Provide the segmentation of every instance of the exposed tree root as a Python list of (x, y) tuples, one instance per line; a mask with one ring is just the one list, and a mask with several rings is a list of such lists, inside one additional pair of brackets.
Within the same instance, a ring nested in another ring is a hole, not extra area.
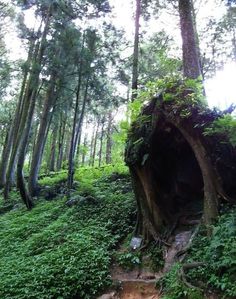
[(191, 247), (193, 241), (195, 237), (198, 233), (200, 228), (200, 224), (198, 224), (195, 229), (188, 243), (185, 247), (185, 248), (182, 249), (177, 252), (176, 256), (179, 257), (179, 260), (182, 261), (184, 260), (186, 254), (189, 250)]
[(193, 289), (196, 289), (203, 292), (205, 290), (199, 286), (194, 285), (191, 283), (187, 281), (186, 275), (185, 271), (191, 269), (198, 267), (205, 266), (206, 264), (202, 262), (193, 262), (195, 263), (183, 264), (180, 270), (179, 277), (186, 287)]

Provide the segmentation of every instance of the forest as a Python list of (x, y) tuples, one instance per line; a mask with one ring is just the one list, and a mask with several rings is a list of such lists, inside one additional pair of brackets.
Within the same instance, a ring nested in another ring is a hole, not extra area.
[[(236, 93), (234, 87), (236, 72), (236, 0), (4, 0), (0, 0), (0, 237), (0, 299), (236, 299), (236, 113)], [(232, 71), (226, 74), (227, 67)]]

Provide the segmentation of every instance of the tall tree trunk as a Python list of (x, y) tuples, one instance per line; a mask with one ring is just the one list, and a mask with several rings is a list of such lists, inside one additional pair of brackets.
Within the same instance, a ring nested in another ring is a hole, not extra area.
[(132, 75), (132, 91), (131, 100), (134, 101), (137, 95), (138, 81), (138, 68), (139, 50), (139, 34), (140, 20), (141, 8), (141, 4), (140, 0), (136, 0), (136, 4), (135, 21), (135, 32), (134, 41), (133, 56)]
[(101, 166), (102, 162), (102, 155), (103, 145), (104, 129), (104, 118), (102, 121), (101, 135), (100, 138), (100, 142), (99, 157), (99, 167)]
[(83, 167), (85, 165), (86, 151), (85, 150), (87, 146), (87, 135), (84, 136), (83, 145), (83, 150), (82, 155), (81, 166)]
[[(79, 134), (76, 146), (74, 160), (74, 166), (75, 164), (78, 168), (79, 167), (79, 163), (80, 147), (81, 143), (82, 129), (81, 129), (79, 133)], [(83, 127), (83, 124), (82, 125)]]
[(100, 120), (98, 120), (97, 126), (94, 138), (93, 151), (91, 165), (94, 166), (95, 164), (96, 151), (97, 147), (97, 143), (98, 135), (100, 124)]
[(109, 112), (108, 121), (107, 133), (106, 148), (106, 164), (111, 164), (112, 160), (111, 154), (112, 144), (112, 140), (111, 136), (112, 132), (112, 115), (111, 111)]
[(45, 46), (46, 37), (49, 29), (51, 10), (51, 5), (48, 10), (47, 16), (44, 29), (42, 36), (41, 41), (36, 47), (34, 53), (32, 61), (32, 69), (25, 90), (23, 99), (22, 112), (16, 139), (10, 160), (8, 172), (7, 176), (7, 180), (4, 191), (4, 197), (7, 199), (10, 185), (10, 178), (12, 167), (14, 164), (17, 154), (19, 149), (19, 154), (17, 166), (17, 184), (21, 195), (23, 200), (28, 208), (31, 208), (31, 199), (27, 191), (24, 180), (23, 173), (23, 167), (25, 156), (26, 149), (30, 131), (34, 110), (36, 98), (39, 82), (39, 77), (41, 69), (42, 60)]
[(57, 134), (58, 129), (56, 125), (52, 133), (52, 139), (50, 155), (49, 166), (49, 170), (51, 171), (55, 171), (56, 152), (56, 148)]
[(33, 153), (35, 149), (37, 136), (38, 134), (39, 125), (39, 121), (37, 120), (36, 119), (34, 131), (32, 135), (33, 135), (32, 140), (32, 148), (29, 152), (29, 159), (28, 168), (28, 172), (30, 172), (31, 166), (32, 165)]
[[(7, 166), (9, 169), (8, 163), (10, 158), (13, 145), (14, 144), (17, 137), (17, 134), (22, 111), (24, 93), (25, 91), (29, 71), (28, 67), (25, 67), (24, 71), (22, 84), (18, 102), (15, 113), (11, 128), (10, 129), (6, 145), (4, 148), (5, 149), (2, 154), (2, 157), (0, 169), (0, 187), (4, 187), (6, 183), (7, 171)], [(32, 40), (29, 50), (26, 65), (30, 63), (32, 58), (33, 52), (35, 45), (35, 40)], [(11, 184), (13, 179), (14, 167), (15, 163), (13, 162), (11, 165), (11, 169), (8, 170), (9, 174), (10, 173), (9, 177), (10, 179), (9, 183)]]
[(33, 204), (31, 196), (27, 189), (25, 182), (23, 173), (23, 169), (26, 151), (28, 143), (33, 117), (39, 83), (39, 77), (40, 75), (42, 62), (46, 39), (49, 30), (51, 11), (51, 4), (48, 10), (47, 15), (45, 23), (45, 27), (43, 32), (41, 41), (36, 59), (35, 70), (33, 70), (32, 79), (30, 87), (33, 89), (30, 98), (26, 99), (26, 101), (30, 100), (29, 111), (26, 119), (26, 123), (24, 131), (24, 138), (22, 143), (19, 149), (19, 154), (17, 166), (17, 185), (21, 195), (22, 199), (26, 205), (29, 210), (33, 207)]
[(2, 154), (2, 158), (0, 166), (0, 188), (3, 188), (5, 185), (6, 181), (6, 177), (7, 165), (10, 153), (13, 140), (13, 124), (10, 128), (10, 130), (6, 132), (6, 136), (3, 148)]
[(81, 57), (79, 67), (78, 75), (78, 79), (76, 95), (76, 99), (74, 115), (71, 138), (69, 155), (68, 164), (68, 179), (67, 183), (68, 191), (68, 197), (70, 196), (70, 192), (69, 191), (72, 187), (73, 182), (74, 170), (74, 158), (76, 143), (76, 126), (78, 117), (79, 107), (79, 103), (80, 93), (82, 81), (82, 74), (83, 64), (82, 57), (84, 49), (84, 45), (85, 35), (84, 33), (83, 39), (81, 53), (80, 52)]
[(82, 126), (84, 118), (86, 105), (87, 101), (88, 93), (89, 82), (89, 78), (88, 76), (86, 83), (85, 89), (84, 96), (81, 109), (80, 115), (77, 126), (75, 142), (75, 146), (78, 146), (80, 143), (81, 134), (82, 130)]
[(76, 125), (78, 116), (79, 104), (79, 99), (81, 84), (81, 77), (82, 75), (80, 71), (79, 77), (77, 89), (76, 98), (76, 102), (74, 115), (72, 131), (71, 137), (69, 154), (68, 165), (68, 185), (67, 183), (68, 191), (68, 197), (69, 195), (69, 191), (72, 187), (73, 182), (74, 170), (74, 158), (75, 148), (76, 130)]
[(91, 141), (90, 146), (90, 153), (89, 162), (89, 166), (93, 165), (92, 164), (93, 158), (93, 151), (95, 140), (96, 128), (96, 124), (95, 122), (93, 129)]
[(28, 143), (31, 126), (35, 105), (35, 99), (37, 91), (38, 90), (34, 90), (30, 99), (30, 103), (27, 117), (25, 127), (22, 132), (22, 140), (21, 144), (19, 148), (19, 154), (17, 164), (17, 188), (19, 189), (22, 199), (26, 206), (29, 210), (33, 208), (33, 202), (31, 197), (27, 190), (25, 182), (23, 173), (23, 169), (25, 158), (26, 151)]
[(190, 78), (195, 79), (201, 76), (200, 59), (195, 32), (193, 16), (192, 9), (192, 4), (191, 0), (179, 0), (179, 6), (180, 24), (182, 40), (183, 62), (183, 70), (184, 76)]
[(66, 139), (65, 146), (65, 150), (63, 154), (63, 163), (68, 163), (70, 152), (71, 136), (70, 126), (68, 123), (68, 129), (66, 131), (66, 135), (65, 133)]
[(39, 132), (38, 132), (36, 144), (33, 152), (33, 156), (32, 161), (29, 177), (28, 185), (30, 194), (34, 196), (37, 189), (37, 182), (41, 159), (39, 158), (42, 156), (44, 147), (44, 141), (47, 135), (47, 129), (49, 124), (50, 118), (50, 110), (51, 110), (56, 98), (54, 93), (55, 89), (56, 74), (55, 73), (51, 75), (50, 82), (47, 92), (45, 100), (42, 114), (40, 122)]
[(77, 126), (75, 134), (73, 150), (75, 152), (70, 153), (69, 165), (68, 178), (68, 189), (71, 189), (73, 184), (73, 180), (75, 169), (75, 165), (74, 167), (75, 162), (74, 159), (76, 147), (78, 143), (78, 140), (81, 135), (82, 124), (83, 122), (85, 111), (86, 104), (87, 100), (88, 90), (89, 82), (89, 78), (88, 76), (86, 83), (85, 91), (81, 109), (80, 117), (79, 117)]
[[(15, 138), (9, 163), (8, 168), (6, 179), (6, 182), (4, 190), (4, 195), (5, 201), (8, 197), (8, 195), (11, 183), (11, 179), (13, 172), (14, 166), (16, 162), (18, 153), (20, 148), (23, 141), (22, 135), (24, 134), (25, 125), (27, 120), (28, 112), (29, 112), (31, 97), (32, 99), (35, 94), (35, 87), (34, 80), (33, 76), (34, 70), (31, 70), (31, 74), (30, 74), (25, 90), (23, 98), (22, 96), (21, 113), (20, 117), (18, 120), (18, 126), (16, 127), (15, 134)], [(35, 61), (38, 54), (38, 47), (37, 45), (34, 54), (34, 59)], [(37, 82), (37, 77), (36, 80)]]
[(63, 120), (63, 118), (61, 115), (61, 119), (59, 131), (58, 145), (58, 149), (57, 166), (57, 171), (59, 171), (60, 170), (62, 166), (63, 156), (63, 145), (65, 137), (66, 120)]

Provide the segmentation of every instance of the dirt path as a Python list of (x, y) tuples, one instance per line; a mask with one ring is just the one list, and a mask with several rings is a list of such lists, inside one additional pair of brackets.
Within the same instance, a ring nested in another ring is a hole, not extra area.
[(126, 271), (117, 265), (114, 265), (111, 274), (113, 281), (117, 281), (120, 286), (118, 291), (112, 291), (98, 298), (99, 299), (160, 299), (161, 295), (155, 287), (157, 279), (161, 277), (165, 273), (169, 271), (171, 267), (176, 261), (176, 255), (181, 249), (185, 248), (191, 238), (193, 232), (192, 228), (183, 228), (174, 232), (170, 240), (171, 246), (167, 248), (166, 253), (164, 258), (165, 262), (163, 269), (159, 272), (155, 273), (146, 268), (137, 268), (131, 271)]
[(131, 281), (126, 280), (128, 281), (123, 281), (120, 290), (116, 292), (115, 291), (105, 294), (98, 298), (99, 299), (159, 299), (160, 297), (155, 287), (155, 281), (134, 280), (129, 280)]
[(155, 282), (145, 281), (125, 281), (127, 282), (123, 282), (123, 287), (119, 295), (119, 299), (158, 299), (160, 298), (156, 289), (155, 288)]

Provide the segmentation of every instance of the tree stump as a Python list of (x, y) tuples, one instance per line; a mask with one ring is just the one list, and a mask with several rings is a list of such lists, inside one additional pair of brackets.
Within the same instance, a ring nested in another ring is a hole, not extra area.
[(128, 135), (125, 158), (126, 163), (129, 167), (132, 178), (138, 211), (136, 234), (141, 235), (147, 240), (151, 238), (160, 241), (162, 236), (172, 227), (183, 211), (199, 212), (202, 208), (203, 214), (203, 219), (206, 225), (211, 225), (218, 215), (221, 202), (226, 201), (233, 203), (236, 196), (235, 180), (236, 176), (236, 151), (225, 134), (216, 133), (212, 135), (205, 135), (206, 129), (218, 119), (223, 117), (223, 113), (215, 109), (211, 110), (204, 104), (194, 99), (194, 91), (190, 89), (181, 90), (175, 100), (176, 86), (168, 92), (168, 100), (165, 99), (166, 91), (153, 98), (143, 109), (142, 113), (132, 125)]

